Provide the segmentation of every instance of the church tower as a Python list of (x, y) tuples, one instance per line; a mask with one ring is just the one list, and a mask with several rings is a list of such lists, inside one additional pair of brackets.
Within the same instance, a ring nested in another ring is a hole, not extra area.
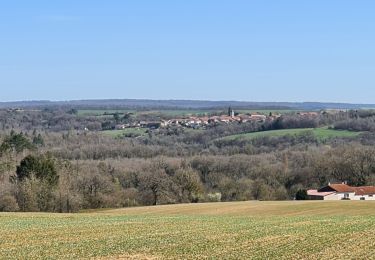
[(234, 117), (235, 114), (233, 109), (230, 107), (228, 109), (228, 116), (233, 117)]

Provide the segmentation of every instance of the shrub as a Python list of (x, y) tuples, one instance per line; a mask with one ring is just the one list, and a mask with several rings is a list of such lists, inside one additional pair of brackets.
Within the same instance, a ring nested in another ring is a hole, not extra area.
[(20, 210), (16, 200), (14, 196), (10, 195), (0, 196), (0, 211), (7, 212), (12, 212)]
[(306, 200), (308, 199), (307, 192), (305, 189), (301, 189), (297, 191), (296, 196), (295, 195), (296, 200)]
[(220, 202), (221, 200), (222, 194), (218, 192), (216, 193), (211, 193), (207, 194), (207, 200), (210, 202)]

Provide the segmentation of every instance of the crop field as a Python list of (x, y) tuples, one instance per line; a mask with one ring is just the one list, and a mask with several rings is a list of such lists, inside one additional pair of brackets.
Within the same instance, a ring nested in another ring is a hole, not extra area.
[(375, 202), (367, 201), (345, 201), (329, 202), (307, 201), (303, 202), (289, 201), (287, 202), (245, 202), (169, 205), (164, 206), (144, 207), (72, 214), (20, 213), (0, 213), (0, 259), (75, 259), (80, 258), (103, 259), (310, 259), (374, 259), (375, 247)]
[(361, 134), (361, 132), (356, 132), (344, 130), (338, 130), (330, 129), (326, 128), (314, 128), (290, 129), (274, 130), (257, 132), (240, 134), (223, 137), (222, 140), (226, 140), (245, 139), (249, 140), (261, 137), (279, 137), (289, 135), (299, 135), (303, 134), (307, 132), (312, 132), (316, 138), (320, 140), (324, 140), (337, 137), (355, 137)]

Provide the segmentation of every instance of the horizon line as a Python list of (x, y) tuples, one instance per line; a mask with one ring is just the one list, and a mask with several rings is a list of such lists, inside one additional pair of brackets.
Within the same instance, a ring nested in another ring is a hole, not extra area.
[(22, 100), (0, 101), (0, 103), (4, 104), (9, 103), (20, 103), (24, 102), (27, 103), (38, 102), (61, 103), (77, 102), (98, 101), (180, 101), (203, 102), (225, 102), (248, 103), (287, 103), (302, 104), (308, 103), (331, 104), (339, 104), (362, 105), (375, 105), (375, 103), (359, 103), (355, 102), (333, 101), (265, 101), (231, 100), (220, 100), (198, 99), (173, 99), (175, 98), (167, 99), (163, 99), (141, 98), (105, 98), (103, 99), (97, 98), (87, 99), (70, 99), (62, 100), (44, 99), (36, 100), (38, 99)]

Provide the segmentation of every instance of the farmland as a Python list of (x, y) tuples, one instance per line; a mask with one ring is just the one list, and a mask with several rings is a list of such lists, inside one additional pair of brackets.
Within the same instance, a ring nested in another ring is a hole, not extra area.
[(323, 128), (312, 128), (290, 129), (274, 130), (257, 132), (234, 135), (228, 136), (221, 139), (228, 140), (233, 140), (240, 139), (249, 140), (261, 137), (280, 137), (288, 135), (300, 135), (305, 133), (310, 132), (319, 140), (324, 140), (337, 137), (354, 137), (359, 136), (360, 132), (349, 131), (345, 130), (339, 130), (329, 129), (325, 127)]
[(241, 110), (236, 110), (236, 112), (246, 114), (258, 114), (269, 115), (270, 113), (275, 114), (279, 114), (296, 113), (304, 110), (285, 109), (239, 109)]
[(82, 117), (87, 116), (103, 116), (112, 114), (117, 113), (126, 113), (130, 112), (131, 113), (136, 111), (132, 110), (128, 110), (122, 109), (117, 110), (111, 109), (83, 109), (77, 111), (77, 115)]
[[(116, 110), (112, 109), (81, 109), (77, 111), (77, 115), (82, 117), (87, 116), (94, 116), (98, 117), (107, 116), (116, 113), (128, 113), (141, 114), (158, 115), (162, 115), (172, 117), (184, 117), (196, 115), (207, 115), (215, 113), (227, 113), (226, 109), (170, 109), (148, 110), (139, 110), (139, 111), (127, 109), (120, 109)], [(280, 114), (293, 113), (298, 112), (298, 110), (286, 109), (241, 109), (239, 110), (235, 110), (236, 112), (246, 114), (252, 114), (256, 113), (261, 114), (268, 115), (271, 113), (276, 114)]]
[(78, 116), (104, 116), (113, 114), (118, 113), (124, 113), (145, 114), (153, 114), (155, 115), (160, 114), (168, 116), (184, 116), (199, 115), (217, 112), (223, 112), (220, 110), (203, 110), (205, 109), (198, 110), (182, 109), (178, 109), (174, 110), (170, 109), (162, 110), (164, 109), (158, 110), (144, 110), (146, 111), (138, 110), (140, 111), (132, 110), (121, 109), (117, 110), (109, 109), (110, 110), (102, 109), (90, 109), (84, 110), (86, 109), (82, 110), (78, 110)]
[(126, 128), (128, 129), (114, 130), (110, 130), (102, 131), (103, 134), (109, 136), (113, 137), (128, 136), (126, 135), (133, 136), (142, 136), (146, 134), (147, 130), (148, 129), (142, 128)]
[(326, 259), (371, 258), (375, 251), (375, 243), (373, 239), (375, 232), (375, 202), (302, 202), (290, 201), (288, 202), (246, 202), (173, 205), (112, 210), (74, 214), (23, 213), (0, 213), (0, 258), (26, 259), (35, 258), (85, 258), (108, 259), (112, 258), (133, 259), (194, 259), (198, 258), (257, 259), (314, 259), (321, 258)]

